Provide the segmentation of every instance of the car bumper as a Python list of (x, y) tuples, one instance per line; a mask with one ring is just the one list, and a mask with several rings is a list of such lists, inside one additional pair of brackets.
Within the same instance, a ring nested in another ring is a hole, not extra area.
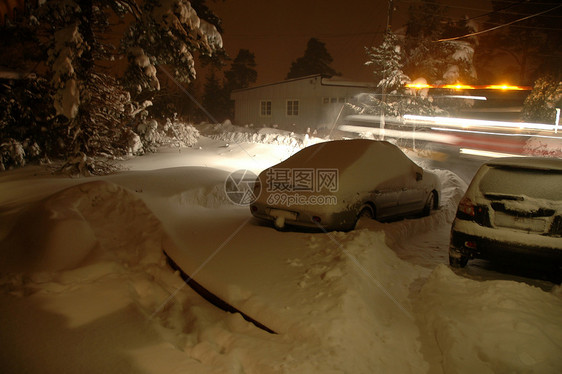
[[(450, 253), (453, 257), (461, 255), (470, 258), (479, 258), (491, 260), (510, 261), (524, 261), (531, 258), (535, 261), (554, 263), (562, 267), (562, 247), (537, 244), (545, 241), (543, 236), (539, 235), (527, 234), (527, 240), (515, 242), (504, 239), (499, 240), (496, 235), (479, 235), (462, 230), (461, 225), (454, 225), (451, 232)], [(551, 238), (554, 240), (562, 242), (561, 238)], [(491, 231), (497, 231), (497, 229), (488, 229)], [(546, 245), (550, 241), (546, 240)]]
[(347, 212), (340, 212), (336, 213), (332, 212), (326, 213), (309, 211), (309, 210), (278, 207), (273, 207), (256, 203), (250, 205), (250, 210), (253, 216), (259, 219), (268, 221), (275, 222), (280, 211), (287, 214), (284, 219), (285, 225), (330, 231), (338, 230), (343, 231), (347, 231), (352, 230), (355, 226), (356, 220), (354, 214)]

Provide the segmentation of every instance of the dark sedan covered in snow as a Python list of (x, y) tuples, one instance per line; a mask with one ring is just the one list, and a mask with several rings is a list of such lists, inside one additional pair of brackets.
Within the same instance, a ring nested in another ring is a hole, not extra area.
[(353, 229), (359, 217), (366, 216), (380, 220), (417, 215), (429, 215), (431, 210), (439, 207), (440, 185), (437, 175), (423, 169), (412, 161), (396, 146), (388, 142), (363, 139), (322, 142), (301, 150), (286, 160), (260, 173), (255, 185), (255, 194), (260, 196), (250, 205), (251, 212), (256, 218), (271, 221), (278, 230), (287, 225), (345, 231)]
[(549, 263), (562, 266), (562, 160), (551, 158), (506, 158), (487, 162), (478, 170), (460, 203), (452, 227), (449, 253), (450, 265), (456, 267), (464, 267), (469, 259), (478, 258), (497, 260), (503, 262), (515, 260), (524, 261), (531, 259), (535, 262)]

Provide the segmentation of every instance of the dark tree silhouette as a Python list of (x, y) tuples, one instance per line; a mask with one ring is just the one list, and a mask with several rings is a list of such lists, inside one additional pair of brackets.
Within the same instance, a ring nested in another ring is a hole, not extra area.
[[(556, 76), (562, 75), (561, 53), (562, 34), (559, 30), (559, 26), (562, 15), (562, 7), (559, 7), (561, 0), (532, 0), (509, 5), (509, 9), (502, 1), (492, 1), (494, 12), (490, 15), (488, 24), (484, 27), (490, 28), (500, 25), (508, 25), (484, 34), (480, 38), (481, 44), (479, 50), (479, 68), (488, 69), (497, 77), (522, 85), (531, 83), (539, 77), (549, 74)], [(524, 20), (510, 24), (509, 23), (525, 17), (531, 17)]]
[(297, 78), (310, 75), (321, 74), (329, 77), (342, 74), (336, 72), (332, 67), (328, 66), (333, 62), (333, 59), (329, 53), (324, 43), (315, 38), (311, 38), (307, 43), (307, 47), (305, 51), (304, 56), (299, 58), (291, 64), (291, 67), (286, 79)]
[(237, 56), (233, 61), (229, 70), (225, 72), (226, 83), (225, 83), (227, 90), (231, 91), (235, 89), (247, 88), (251, 84), (256, 82), (257, 78), (255, 55), (247, 49), (240, 49)]

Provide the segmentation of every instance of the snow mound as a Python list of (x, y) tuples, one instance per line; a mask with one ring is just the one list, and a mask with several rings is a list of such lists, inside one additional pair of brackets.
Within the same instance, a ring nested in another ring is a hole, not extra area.
[(219, 208), (225, 206), (232, 206), (233, 204), (228, 198), (225, 191), (224, 181), (223, 183), (188, 190), (181, 193), (172, 198), (179, 206), (187, 207), (194, 206), (200, 206), (206, 208)]
[[(120, 257), (122, 261), (133, 262), (146, 261), (155, 259), (145, 251), (147, 244), (144, 237), (152, 243), (153, 239), (149, 235), (161, 229), (159, 223), (143, 202), (127, 189), (105, 181), (93, 181), (67, 188), (29, 206), (18, 218), (12, 229), (0, 244), (0, 270), (31, 272), (38, 271), (54, 271), (76, 268), (92, 257), (99, 257), (101, 248), (107, 251), (114, 251), (113, 255)], [(133, 246), (131, 240), (143, 245)], [(127, 229), (123, 231), (122, 224), (126, 223)], [(122, 248), (134, 248), (131, 252)]]
[(390, 224), (382, 224), (373, 220), (362, 220), (358, 223), (360, 228), (368, 228), (381, 230), (385, 230), (387, 244), (393, 248), (399, 245), (404, 238), (409, 238), (415, 235), (429, 231), (441, 226), (450, 226), (455, 216), (459, 201), (463, 196), (467, 188), (467, 184), (458, 176), (449, 170), (430, 170), (436, 174), (442, 182), (439, 210), (434, 212), (429, 216), (415, 219), (405, 219), (401, 221)]
[[(326, 329), (325, 334), (341, 350), (342, 362), (358, 361), (357, 367), (353, 367), (349, 372), (399, 372), (404, 373), (427, 372), (428, 366), (421, 352), (420, 335), (413, 316), (409, 293), (411, 286), (426, 270), (402, 260), (386, 245), (384, 231), (357, 230), (346, 234), (341, 233), (337, 240), (342, 242), (340, 256), (344, 257), (341, 281), (345, 286), (341, 300), (341, 314), (335, 313), (340, 318), (332, 321), (330, 329)], [(384, 359), (397, 356), (408, 358), (400, 362)], [(325, 277), (335, 272), (331, 266)], [(399, 280), (395, 274), (403, 275)], [(395, 333), (396, 329), (400, 330), (400, 334)], [(341, 371), (347, 372), (348, 366)]]
[(562, 329), (559, 312), (562, 307), (562, 299), (535, 287), (523, 283), (508, 281), (477, 281), (458, 276), (445, 265), (439, 265), (433, 272), (423, 287), (419, 296), (420, 318), (423, 326), (427, 328), (429, 336), (434, 336), (443, 356), (443, 371), (459, 373), (503, 373), (526, 372), (549, 373), (559, 372), (562, 367), (562, 357), (559, 353), (562, 346)]
[(270, 128), (262, 128), (258, 129), (250, 127), (243, 127), (235, 126), (229, 123), (223, 124), (205, 124), (197, 126), (200, 133), (212, 139), (224, 141), (228, 143), (257, 143), (278, 145), (291, 147), (296, 151), (309, 145), (324, 141), (323, 139), (311, 137), (307, 134), (299, 134), (288, 131)]

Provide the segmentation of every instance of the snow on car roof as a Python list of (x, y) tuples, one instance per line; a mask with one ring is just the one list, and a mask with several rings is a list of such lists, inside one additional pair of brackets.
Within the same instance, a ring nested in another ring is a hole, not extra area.
[(542, 170), (551, 170), (562, 171), (562, 159), (552, 158), (530, 157), (511, 157), (507, 158), (501, 158), (490, 161), (485, 164), (491, 166), (519, 168)]
[(399, 148), (389, 142), (364, 139), (353, 139), (349, 140), (340, 140), (318, 143), (305, 148), (301, 150), (286, 160), (277, 165), (277, 167), (327, 167), (344, 169), (364, 156), (390, 159), (388, 154), (393, 154), (397, 155), (401, 158), (406, 158)]
[(415, 173), (423, 173), (423, 169), (411, 160), (396, 146), (388, 142), (365, 139), (352, 139), (350, 140), (339, 140), (320, 143), (310, 146), (298, 152), (286, 160), (272, 167), (278, 169), (290, 168), (295, 169), (309, 168), (314, 169), (338, 169), (340, 182), (339, 189), (361, 191), (371, 189), (375, 186), (382, 186), (386, 183), (406, 187), (414, 180)]

